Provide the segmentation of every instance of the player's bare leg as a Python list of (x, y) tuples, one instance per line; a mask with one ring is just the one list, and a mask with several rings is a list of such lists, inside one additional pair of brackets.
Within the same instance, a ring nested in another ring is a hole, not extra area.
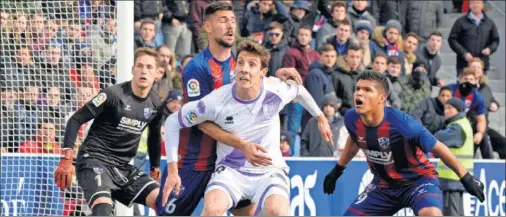
[(94, 200), (92, 205), (90, 207), (92, 211), (92, 216), (109, 216), (112, 214), (113, 208), (112, 204), (112, 199), (108, 197), (99, 197)]
[(289, 201), (285, 196), (277, 194), (273, 194), (268, 197), (264, 203), (263, 210), (264, 215), (269, 216), (288, 216), (289, 214), (289, 210), (290, 204), (289, 206)]
[(148, 206), (153, 209), (156, 210), (156, 204), (155, 202), (157, 197), (159, 193), (159, 188), (156, 188), (150, 192), (146, 198), (146, 204), (144, 205)]
[(418, 213), (418, 216), (442, 216), (442, 212), (439, 208), (435, 207), (427, 207), (420, 209)]
[(227, 210), (231, 205), (231, 196), (227, 193), (222, 190), (218, 189), (214, 189), (205, 194), (204, 199), (204, 208), (201, 214), (201, 216), (222, 216)]
[(251, 204), (247, 206), (242, 208), (237, 209), (233, 209), (229, 211), (235, 216), (253, 216), (255, 212), (256, 208), (256, 204)]

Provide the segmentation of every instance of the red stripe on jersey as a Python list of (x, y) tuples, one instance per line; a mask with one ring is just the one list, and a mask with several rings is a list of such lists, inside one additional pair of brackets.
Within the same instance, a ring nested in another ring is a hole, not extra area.
[(223, 86), (223, 74), (222, 65), (214, 60), (215, 59), (211, 59), (207, 62), (209, 62), (209, 67), (210, 67), (213, 79), (213, 90), (215, 90)]
[(180, 129), (179, 138), (179, 143), (178, 154), (180, 159), (178, 161), (178, 166), (180, 169), (183, 165), (185, 159), (188, 152), (190, 140), (190, 136), (191, 130), (193, 128), (182, 128), (184, 129)]
[(361, 216), (371, 216), (354, 208), (350, 206), (348, 209), (348, 210)]
[(356, 120), (356, 130), (357, 144), (360, 148), (364, 149), (368, 149), (367, 144), (366, 130), (365, 127), (360, 118)]
[(435, 178), (435, 174), (433, 173), (434, 169), (434, 167), (428, 160), (425, 156), (424, 154), (419, 147), (415, 147), (415, 150), (413, 150), (413, 146), (406, 141), (404, 142), (405, 152), (405, 153), (409, 163), (409, 170), (419, 175), (424, 176), (430, 178)]
[[(471, 93), (469, 95), (465, 97), (464, 102), (466, 106), (466, 109), (470, 109), (471, 105), (471, 103), (466, 103), (468, 102), (472, 102), (473, 100), (474, 95), (475, 94)], [(455, 97), (461, 99), (462, 99), (462, 96), (459, 89), (457, 88), (455, 93)]]
[[(402, 176), (402, 175), (397, 172), (395, 165), (395, 160), (394, 162), (385, 166), (385, 169), (389, 177), (391, 177), (393, 180), (403, 182), (407, 180)], [(381, 138), (385, 138), (389, 139), (390, 137), (390, 124), (388, 121), (384, 121), (378, 129), (377, 131), (377, 135), (378, 139)], [(391, 144), (389, 144), (385, 150), (384, 148), (384, 151), (392, 153), (392, 149)], [(389, 140), (388, 143), (390, 143), (391, 142)], [(391, 156), (392, 156), (393, 159), (393, 153)]]
[(198, 158), (196, 163), (195, 164), (195, 170), (198, 171), (206, 171), (209, 162), (208, 161), (212, 154), (214, 142), (215, 140), (211, 137), (204, 133), (202, 133), (202, 136), (200, 144), (200, 150)]
[(429, 178), (437, 178), (437, 175), (435, 171), (435, 167), (428, 159), (421, 149), (422, 148), (416, 147), (416, 152), (417, 158), (420, 163), (422, 168), (423, 168), (423, 174), (419, 173), (419, 174)]

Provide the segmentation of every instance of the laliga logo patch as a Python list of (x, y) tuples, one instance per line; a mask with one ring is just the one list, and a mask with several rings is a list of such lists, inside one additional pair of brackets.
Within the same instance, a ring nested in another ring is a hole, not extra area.
[(193, 111), (188, 112), (185, 116), (186, 120), (191, 124), (195, 124), (193, 123), (197, 122), (198, 118), (197, 114)]
[(389, 138), (383, 137), (382, 137), (378, 139), (379, 146), (383, 149), (388, 149), (389, 147)]
[(200, 95), (200, 85), (198, 81), (199, 80), (194, 79), (190, 79), (187, 84), (187, 89), (189, 98), (190, 97), (195, 97)]
[(107, 97), (105, 93), (100, 93), (99, 95), (95, 97), (92, 101), (93, 104), (97, 107), (104, 103), (106, 101)]

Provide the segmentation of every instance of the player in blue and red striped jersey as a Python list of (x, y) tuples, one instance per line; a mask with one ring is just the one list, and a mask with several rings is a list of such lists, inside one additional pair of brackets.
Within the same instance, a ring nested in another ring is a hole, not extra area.
[(348, 111), (345, 115), (345, 125), (350, 135), (348, 139), (344, 150), (338, 162), (325, 178), (323, 187), (326, 194), (333, 194), (337, 180), (342, 174), (346, 166), (361, 148), (366, 155), (369, 167), (374, 175), (374, 179), (364, 191), (347, 209), (344, 215), (392, 215), (405, 207), (411, 207), (416, 215), (430, 216), (437, 215), (442, 215), (442, 195), (435, 166), (429, 162), (426, 153), (432, 152), (438, 155), (446, 165), (454, 170), (461, 177), (461, 181), (467, 191), (471, 194), (477, 196), (480, 201), (484, 201), (483, 184), (472, 176), (460, 163), (445, 145), (437, 140), (434, 136), (412, 117), (395, 109), (385, 106), (389, 90), (387, 78), (383, 75), (367, 71), (361, 74), (357, 80), (354, 96), (355, 108)]
[[(180, 160), (176, 163), (168, 164), (162, 175), (161, 188), (165, 190), (159, 194), (156, 202), (158, 215), (167, 215), (184, 216), (191, 215), (203, 196), (208, 182), (215, 168), (216, 154), (216, 140), (241, 150), (249, 162), (256, 165), (269, 165), (271, 160), (260, 153), (267, 152), (262, 146), (244, 141), (236, 136), (226, 132), (214, 123), (206, 122), (193, 127), (180, 130), (179, 148), (178, 153)], [(193, 57), (191, 61), (185, 66), (182, 77), (184, 103), (199, 100), (214, 90), (234, 81), (235, 57), (230, 49), (235, 42), (236, 19), (231, 4), (223, 2), (216, 2), (207, 6), (204, 11), (204, 20), (203, 27), (208, 34), (209, 46), (200, 53)], [(247, 201), (240, 201), (232, 211), (233, 215), (252, 215), (256, 207)], [(296, 70), (284, 68), (277, 71), (276, 76), (283, 80), (291, 78), (297, 80), (298, 84), (302, 83), (300, 76)], [(171, 192), (175, 182), (180, 182), (182, 192)], [(206, 110), (203, 104), (199, 109)]]

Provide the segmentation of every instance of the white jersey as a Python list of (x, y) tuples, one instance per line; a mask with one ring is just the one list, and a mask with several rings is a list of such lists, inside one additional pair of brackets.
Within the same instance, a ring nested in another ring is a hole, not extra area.
[(236, 95), (235, 84), (228, 84), (219, 89), (214, 91), (199, 101), (190, 102), (184, 105), (178, 115), (178, 120), (181, 127), (189, 127), (205, 121), (213, 121), (223, 129), (247, 141), (262, 145), (268, 150), (268, 154), (273, 161), (272, 166), (266, 167), (257, 167), (250, 164), (246, 159), (243, 153), (239, 150), (218, 142), (216, 166), (223, 165), (242, 171), (250, 173), (265, 173), (269, 167), (273, 167), (281, 169), (288, 173), (288, 167), (282, 156), (280, 148), (280, 128), (279, 113), (285, 105), (293, 100), (298, 96), (299, 90), (299, 85), (292, 81), (283, 82), (277, 78), (272, 77), (264, 78), (260, 94), (255, 99), (247, 101), (241, 99)]

